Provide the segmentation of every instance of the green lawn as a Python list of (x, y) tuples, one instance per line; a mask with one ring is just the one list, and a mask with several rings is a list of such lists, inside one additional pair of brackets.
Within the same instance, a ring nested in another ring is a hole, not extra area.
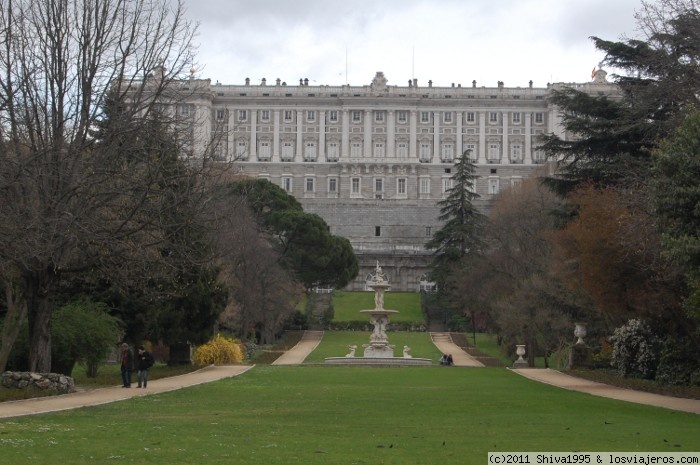
[[(359, 292), (335, 291), (333, 295), (334, 318), (333, 323), (363, 320), (370, 320), (367, 316), (359, 313), (360, 310), (375, 308), (374, 296), (374, 292)], [(389, 291), (385, 293), (384, 304), (384, 308), (395, 310), (401, 312), (391, 316), (391, 322), (424, 322), (424, 317), (421, 310), (420, 301), (420, 294), (413, 292), (393, 292)]]
[(173, 392), (72, 411), (0, 420), (0, 442), (3, 463), (18, 465), (42, 463), (99, 464), (345, 464), (484, 464), (489, 451), (700, 451), (700, 416), (595, 397), (536, 383), (507, 370), (433, 367), (393, 368), (305, 366), (297, 367), (259, 366), (235, 378)]

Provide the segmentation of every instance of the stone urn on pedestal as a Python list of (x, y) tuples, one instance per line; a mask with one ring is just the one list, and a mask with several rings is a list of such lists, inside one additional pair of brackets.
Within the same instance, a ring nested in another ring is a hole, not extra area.
[(525, 345), (516, 345), (516, 355), (518, 355), (518, 359), (514, 362), (513, 367), (514, 368), (528, 368), (528, 363), (523, 357), (526, 353)]
[(569, 357), (568, 369), (583, 368), (590, 368), (592, 365), (592, 358), (590, 348), (588, 347), (583, 339), (587, 334), (586, 324), (581, 322), (576, 322), (575, 324), (574, 335), (577, 339), (575, 343), (572, 345)]

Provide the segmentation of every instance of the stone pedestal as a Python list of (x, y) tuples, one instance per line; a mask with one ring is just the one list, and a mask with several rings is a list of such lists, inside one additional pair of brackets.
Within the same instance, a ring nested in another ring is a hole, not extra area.
[(571, 349), (569, 356), (569, 362), (567, 367), (568, 369), (583, 368), (591, 368), (593, 365), (592, 361), (592, 357), (590, 349), (584, 344), (574, 344)]
[(385, 343), (372, 343), (370, 344), (364, 344), (364, 357), (373, 358), (389, 358), (394, 356), (394, 350), (395, 346)]

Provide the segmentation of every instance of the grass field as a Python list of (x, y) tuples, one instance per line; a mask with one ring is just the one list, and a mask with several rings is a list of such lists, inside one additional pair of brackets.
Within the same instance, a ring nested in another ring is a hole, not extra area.
[[(363, 321), (370, 318), (358, 312), (364, 309), (373, 309), (375, 305), (373, 292), (357, 292), (335, 291), (333, 295), (334, 318), (332, 322)], [(391, 316), (391, 322), (424, 322), (424, 317), (421, 310), (420, 301), (420, 294), (413, 292), (392, 292), (390, 291), (385, 294), (384, 305), (386, 309), (398, 310), (399, 313)]]
[(0, 445), (3, 463), (19, 465), (42, 463), (101, 464), (347, 464), (484, 464), (489, 451), (700, 451), (700, 416), (590, 396), (540, 384), (503, 369), (470, 369), (438, 367), (392, 368), (299, 366), (295, 367), (259, 366), (236, 378), (164, 394), (132, 399), (97, 407), (0, 421)]

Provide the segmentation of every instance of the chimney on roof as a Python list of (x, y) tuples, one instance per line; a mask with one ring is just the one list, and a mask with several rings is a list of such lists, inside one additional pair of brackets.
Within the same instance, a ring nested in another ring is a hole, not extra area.
[(248, 78), (245, 78), (245, 85), (248, 86), (250, 85), (250, 78), (246, 77)]

